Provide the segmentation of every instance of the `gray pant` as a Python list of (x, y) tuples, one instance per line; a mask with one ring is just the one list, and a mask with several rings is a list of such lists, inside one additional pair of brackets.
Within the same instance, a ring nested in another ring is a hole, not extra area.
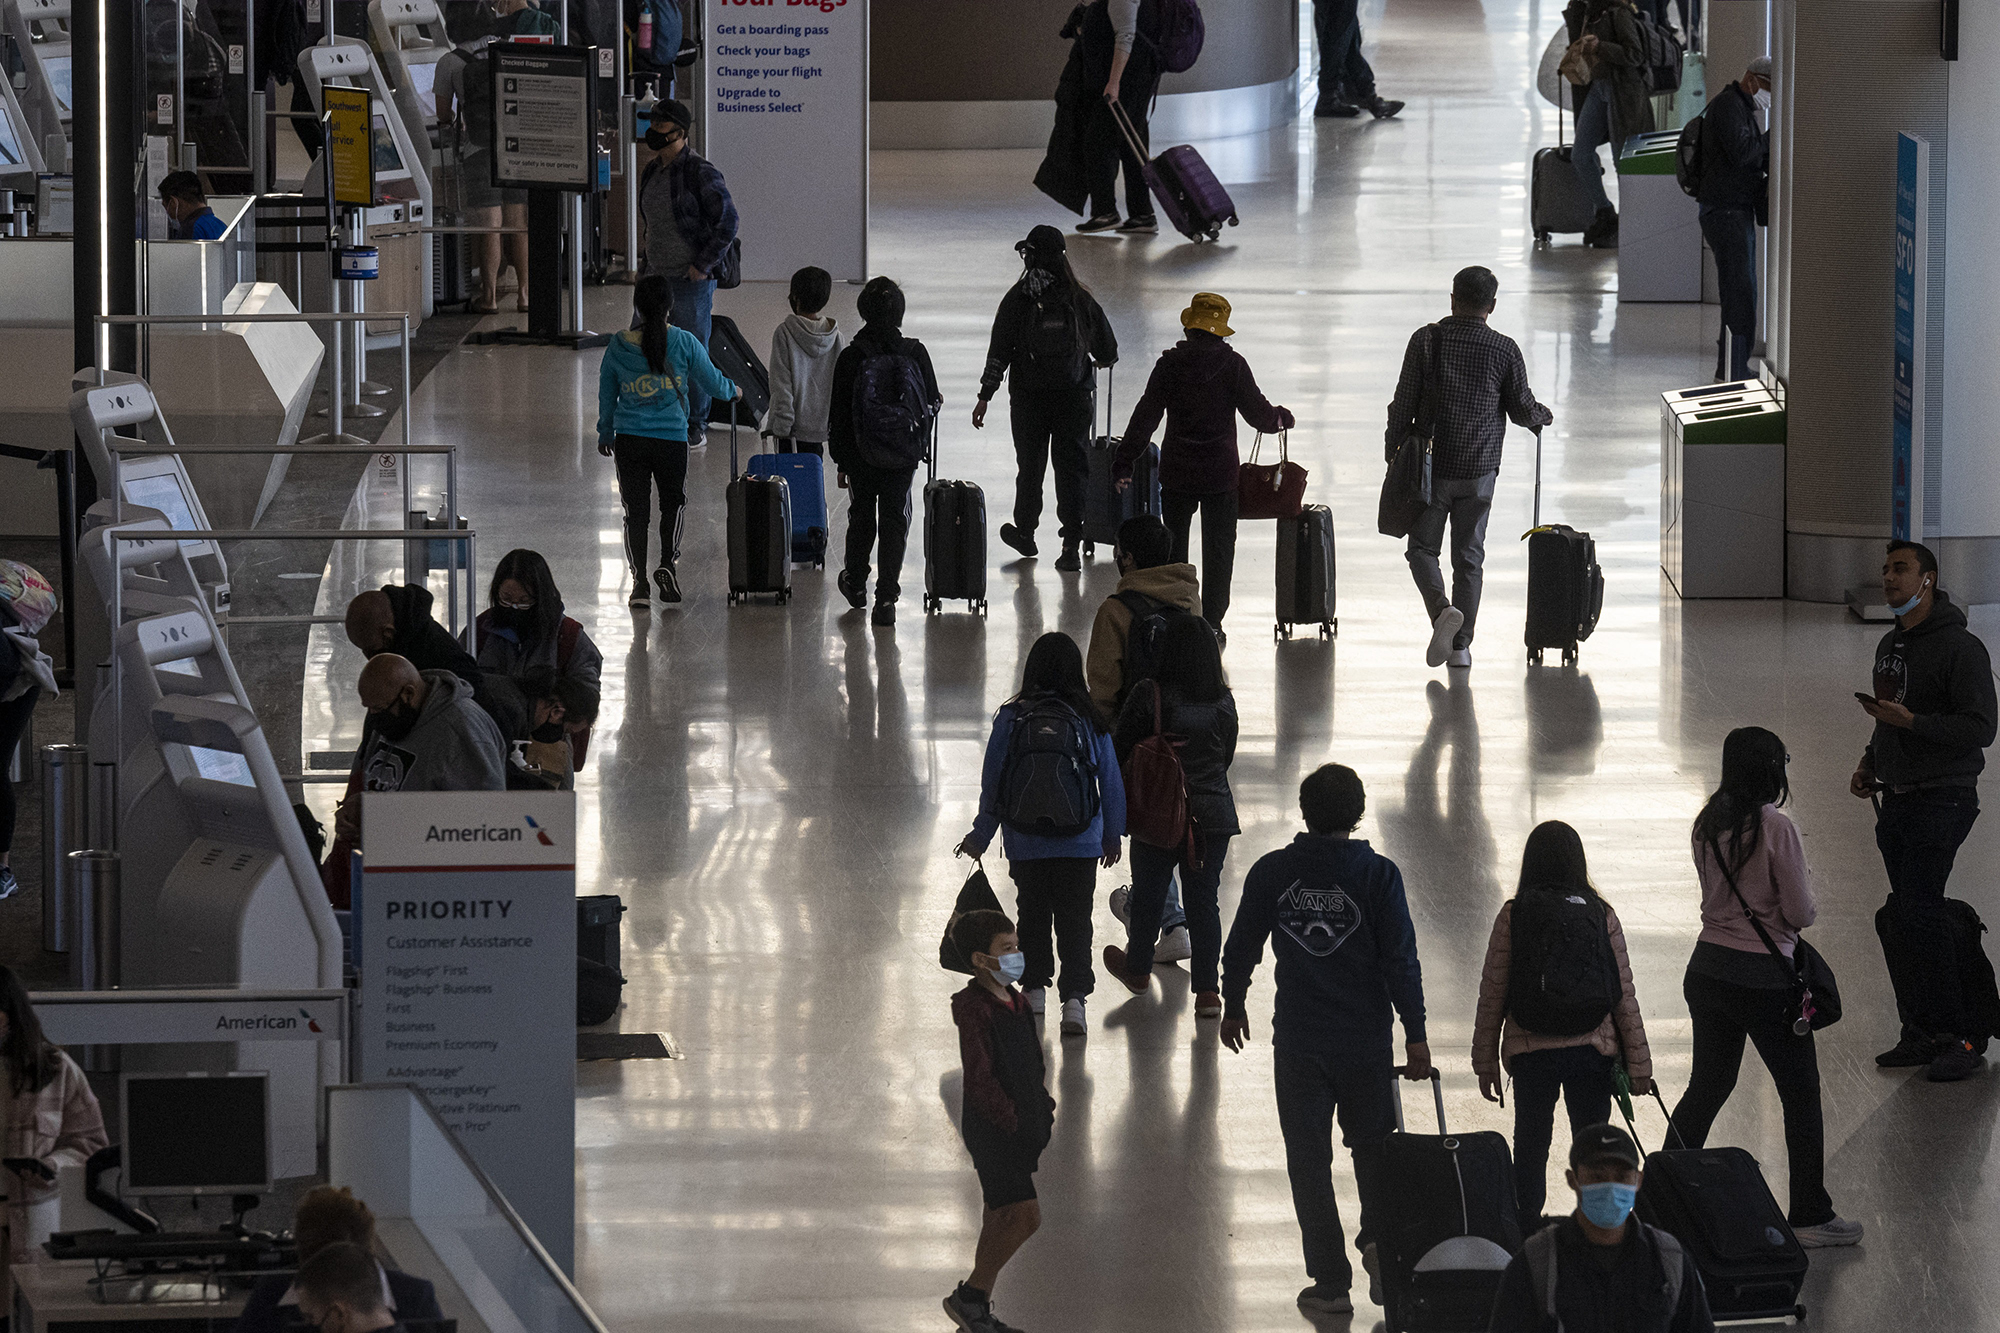
[[(1411, 530), (1405, 555), (1432, 622), (1447, 605), (1458, 607), (1465, 619), (1453, 642), (1455, 651), (1468, 648), (1473, 638), (1483, 581), (1484, 538), (1497, 478), (1497, 469), (1476, 478), (1434, 478), (1432, 501)], [(1448, 519), (1450, 528), (1453, 581), (1448, 599), (1439, 561)]]

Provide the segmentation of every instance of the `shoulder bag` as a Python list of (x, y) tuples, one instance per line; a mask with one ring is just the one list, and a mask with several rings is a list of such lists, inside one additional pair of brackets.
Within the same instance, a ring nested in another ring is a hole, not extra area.
[(1127, 807), (1127, 832), (1135, 840), (1157, 847), (1170, 849), (1193, 845), (1185, 771), (1178, 752), (1178, 743), (1164, 732), (1161, 693), (1156, 683), (1152, 686), (1155, 733), (1135, 746), (1125, 766), (1124, 778)]
[(1390, 459), (1378, 506), (1378, 532), (1393, 537), (1407, 537), (1431, 501), (1433, 456), (1438, 386), (1441, 376), (1441, 329), (1435, 324), (1427, 326), (1430, 335), (1429, 362), (1415, 422)]
[(1302, 509), (1308, 477), (1306, 469), (1288, 459), (1288, 431), (1280, 431), (1278, 435), (1280, 459), (1276, 465), (1260, 464), (1256, 461), (1263, 436), (1261, 432), (1254, 439), (1249, 461), (1239, 467), (1239, 519), (1277, 519), (1298, 517)]
[(1834, 1025), (1842, 1016), (1842, 1006), (1834, 974), (1822, 955), (1799, 934), (1796, 938), (1792, 957), (1787, 959), (1752, 910), (1741, 892), (1716, 840), (1711, 837), (1709, 845), (1726, 882), (1764, 946), (1785, 971), (1791, 983), (1791, 999), (1788, 1009), (1794, 1034), (1800, 1036)]

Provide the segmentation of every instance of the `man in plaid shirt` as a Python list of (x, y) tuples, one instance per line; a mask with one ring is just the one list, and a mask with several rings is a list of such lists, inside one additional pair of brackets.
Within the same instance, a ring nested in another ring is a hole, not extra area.
[[(1501, 459), (1507, 418), (1519, 425), (1539, 429), (1553, 422), (1551, 411), (1536, 400), (1528, 384), (1522, 353), (1514, 340), (1489, 328), (1487, 321), (1496, 304), (1498, 279), (1489, 269), (1475, 266), (1461, 270), (1453, 279), (1451, 316), (1414, 333), (1408, 345), (1399, 382), (1388, 412), (1387, 455), (1392, 461), (1403, 439), (1416, 427), (1423, 406), (1435, 350), (1439, 374), (1431, 392), (1434, 414), (1432, 502), (1409, 533), (1406, 556), (1433, 627), (1427, 665), (1468, 668), (1482, 586), (1485, 533)], [(1439, 560), (1447, 523), (1450, 529), (1453, 582), (1448, 599)]]

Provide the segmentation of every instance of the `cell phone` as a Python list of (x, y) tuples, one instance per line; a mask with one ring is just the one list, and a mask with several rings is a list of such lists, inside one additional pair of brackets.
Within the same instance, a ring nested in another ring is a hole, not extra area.
[(25, 1176), (33, 1176), (46, 1182), (55, 1180), (55, 1172), (38, 1159), (12, 1157), (0, 1159), (0, 1165)]
[(1857, 700), (1866, 704), (1880, 702), (1875, 695), (1856, 691), (1853, 695)]

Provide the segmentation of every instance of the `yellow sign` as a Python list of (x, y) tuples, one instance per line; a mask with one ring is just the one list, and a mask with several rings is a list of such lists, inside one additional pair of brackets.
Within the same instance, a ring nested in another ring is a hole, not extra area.
[(371, 131), (371, 95), (366, 89), (326, 86), (321, 89), (327, 116), (326, 141), (332, 167), (333, 200), (335, 204), (368, 207), (375, 203)]

